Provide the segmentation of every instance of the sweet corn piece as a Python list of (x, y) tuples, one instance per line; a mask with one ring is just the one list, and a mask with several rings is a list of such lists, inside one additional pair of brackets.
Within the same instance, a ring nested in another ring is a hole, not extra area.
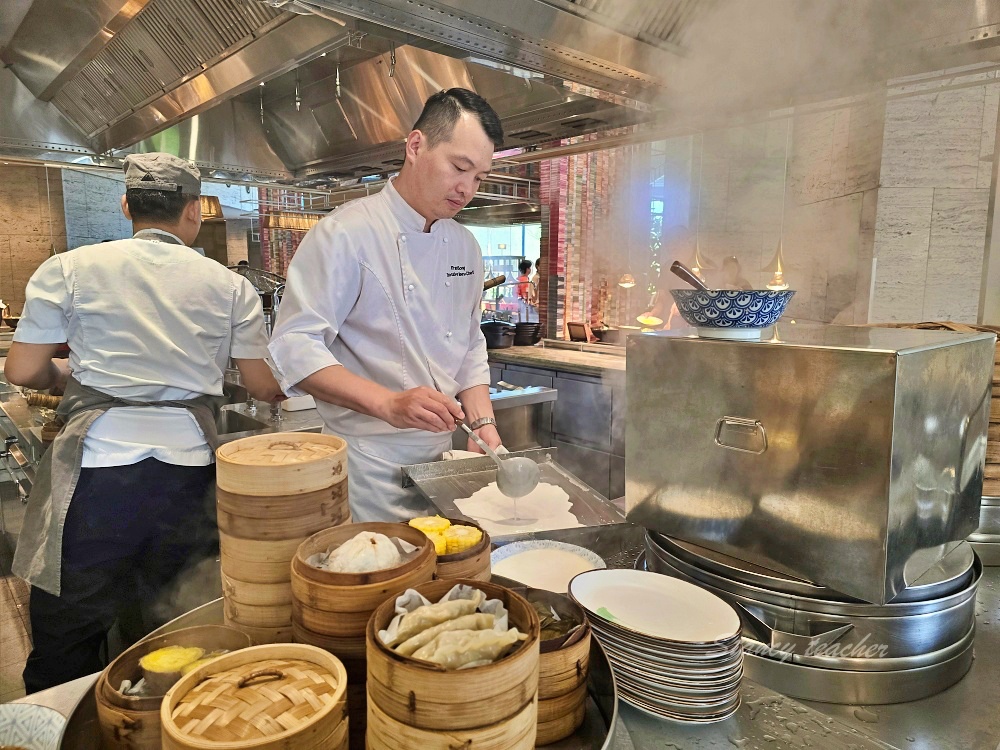
[(446, 537), (441, 533), (430, 533), (424, 532), (432, 542), (434, 545), (436, 554), (440, 556), (447, 554), (447, 545), (448, 545)]
[(429, 535), (435, 533), (442, 533), (451, 526), (451, 521), (440, 516), (437, 515), (433, 516), (420, 517), (409, 520), (409, 525)]
[(474, 527), (459, 525), (453, 525), (444, 532), (444, 536), (447, 542), (447, 554), (454, 554), (471, 548), (478, 544), (482, 537), (482, 533), (480, 529)]

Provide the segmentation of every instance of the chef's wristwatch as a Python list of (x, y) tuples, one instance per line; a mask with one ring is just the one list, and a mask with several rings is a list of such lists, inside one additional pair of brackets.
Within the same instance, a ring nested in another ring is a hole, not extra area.
[(482, 417), (472, 422), (469, 427), (473, 431), (478, 430), (478, 429), (487, 425), (496, 425), (496, 419), (493, 417)]

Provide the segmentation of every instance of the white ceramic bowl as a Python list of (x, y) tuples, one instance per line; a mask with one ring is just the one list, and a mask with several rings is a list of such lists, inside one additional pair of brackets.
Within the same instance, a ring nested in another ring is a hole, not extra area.
[(0, 703), (0, 745), (10, 745), (31, 750), (58, 750), (67, 721), (65, 717), (53, 709), (43, 706), (24, 703)]

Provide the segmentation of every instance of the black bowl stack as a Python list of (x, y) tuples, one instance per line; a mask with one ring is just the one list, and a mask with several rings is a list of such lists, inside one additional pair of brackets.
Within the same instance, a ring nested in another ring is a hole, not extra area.
[(518, 346), (532, 346), (540, 340), (540, 323), (536, 322), (518, 322), (515, 328), (515, 336), (513, 345)]

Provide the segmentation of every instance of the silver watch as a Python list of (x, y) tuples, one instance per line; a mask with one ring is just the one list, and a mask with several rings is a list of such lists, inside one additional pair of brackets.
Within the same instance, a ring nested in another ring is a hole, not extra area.
[(477, 419), (470, 424), (470, 429), (474, 431), (478, 429), (487, 425), (496, 425), (496, 419), (493, 417), (482, 417)]

